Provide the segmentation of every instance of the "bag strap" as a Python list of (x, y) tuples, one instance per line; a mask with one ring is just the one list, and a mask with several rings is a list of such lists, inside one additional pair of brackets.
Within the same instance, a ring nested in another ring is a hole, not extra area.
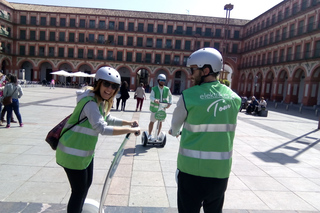
[[(61, 138), (63, 135), (65, 133), (69, 130), (73, 128), (75, 126), (79, 124), (89, 118), (85, 117), (80, 120), (78, 120), (78, 122), (72, 125), (72, 126), (68, 128), (63, 132), (62, 133), (59, 138)], [(83, 107), (79, 115), (80, 116), (84, 107), (87, 106), (85, 105), (91, 101), (93, 100), (90, 100), (86, 102)]]
[(64, 133), (65, 133), (69, 130), (73, 128), (73, 127), (77, 125), (83, 121), (84, 121), (88, 118), (86, 117), (85, 117), (79, 121), (78, 122), (74, 124), (63, 132), (60, 136), (60, 139), (62, 137)]
[[(17, 85), (15, 89), (13, 92), (10, 96), (12, 96), (15, 92), (17, 89)], [(9, 97), (8, 95), (7, 97)]]

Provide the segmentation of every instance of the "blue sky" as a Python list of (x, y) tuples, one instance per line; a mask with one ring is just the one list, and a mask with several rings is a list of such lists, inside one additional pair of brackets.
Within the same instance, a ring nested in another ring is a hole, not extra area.
[(112, 9), (127, 10), (142, 11), (157, 12), (181, 14), (200, 15), (218, 17), (226, 17), (226, 12), (223, 6), (230, 3), (234, 5), (234, 8), (231, 12), (231, 18), (243, 19), (247, 19), (251, 20), (281, 2), (283, 0), (90, 0), (53, 0), (7, 0), (8, 2), (23, 3), (37, 4), (50, 5), (69, 6), (82, 7), (95, 8)]

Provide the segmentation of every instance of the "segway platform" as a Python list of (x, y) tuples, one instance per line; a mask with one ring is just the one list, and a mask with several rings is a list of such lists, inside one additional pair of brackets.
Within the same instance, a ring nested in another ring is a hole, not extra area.
[(157, 112), (155, 114), (155, 118), (157, 121), (157, 127), (154, 131), (153, 137), (149, 138), (148, 136), (148, 132), (146, 131), (144, 131), (141, 137), (141, 142), (143, 146), (147, 146), (148, 144), (155, 145), (159, 145), (160, 147), (164, 147), (166, 143), (166, 134), (162, 131), (158, 136), (157, 134), (159, 130), (160, 122), (164, 120), (165, 120), (166, 116), (165, 108), (168, 106), (168, 103), (159, 103), (159, 108)]

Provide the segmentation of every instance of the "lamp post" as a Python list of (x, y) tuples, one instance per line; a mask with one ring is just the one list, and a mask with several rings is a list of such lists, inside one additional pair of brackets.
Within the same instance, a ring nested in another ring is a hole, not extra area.
[[(235, 6), (231, 4), (227, 4), (224, 6), (224, 10), (226, 10), (226, 15), (225, 26), (225, 30), (223, 46), (223, 75), (225, 75), (225, 72), (224, 67), (225, 69), (225, 63), (227, 55), (227, 50), (228, 44), (227, 44), (229, 32), (229, 28), (230, 14), (231, 11), (234, 7)], [(222, 79), (226, 77), (224, 76), (222, 76)]]

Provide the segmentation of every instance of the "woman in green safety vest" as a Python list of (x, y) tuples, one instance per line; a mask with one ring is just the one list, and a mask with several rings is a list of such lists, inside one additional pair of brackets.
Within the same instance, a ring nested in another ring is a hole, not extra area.
[(203, 48), (191, 54), (187, 61), (187, 65), (191, 70), (191, 80), (194, 86), (183, 91), (181, 96), (173, 113), (171, 127), (169, 134), (176, 136), (180, 134), (180, 128), (182, 127), (181, 137), (177, 163), (178, 167), (177, 179), (178, 185), (178, 207), (179, 213), (199, 213), (202, 205), (205, 213), (221, 213), (223, 206), (225, 193), (231, 169), (233, 142), (237, 120), (237, 116), (241, 103), (241, 98), (228, 87), (220, 83), (217, 79), (223, 63), (221, 54), (213, 48)]
[[(101, 67), (96, 73), (94, 87), (87, 87), (86, 90), (77, 91), (77, 104), (72, 115), (69, 119), (63, 131), (79, 121), (81, 122), (69, 130), (60, 138), (56, 153), (56, 162), (63, 167), (67, 175), (72, 190), (67, 209), (67, 213), (81, 213), (82, 209), (87, 193), (92, 182), (93, 170), (93, 164), (94, 152), (98, 138), (99, 133), (103, 135), (118, 135), (130, 133), (140, 134), (140, 129), (137, 121), (127, 121), (113, 117), (109, 113), (112, 106), (113, 100), (119, 89), (121, 78), (117, 70), (110, 67)], [(126, 125), (131, 127), (121, 127)]]

